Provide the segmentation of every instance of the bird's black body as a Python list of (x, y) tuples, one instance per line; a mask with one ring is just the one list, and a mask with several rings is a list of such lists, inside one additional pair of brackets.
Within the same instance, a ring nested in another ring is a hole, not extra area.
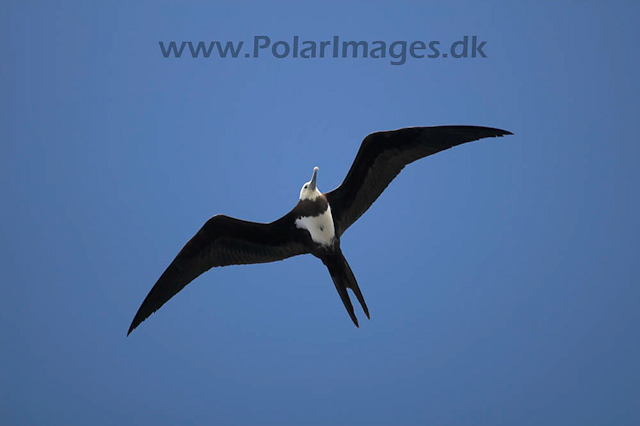
[[(354, 324), (358, 327), (358, 321), (355, 315), (354, 309), (347, 292), (347, 287), (353, 291), (362, 307), (367, 317), (370, 317), (369, 312), (354, 275), (349, 265), (340, 248), (340, 239), (337, 235), (332, 238), (331, 244), (327, 245), (321, 244), (314, 241), (308, 231), (298, 228), (296, 232), (301, 233), (310, 253), (321, 260), (328, 269), (333, 280), (336, 288)], [(299, 202), (295, 209), (292, 211), (296, 217), (316, 217), (326, 212), (329, 204), (325, 195), (321, 195), (314, 201), (304, 200)]]
[(220, 266), (271, 262), (302, 254), (313, 254), (327, 266), (336, 288), (353, 322), (359, 325), (346, 289), (351, 289), (369, 318), (369, 312), (352, 271), (340, 249), (340, 237), (373, 203), (407, 164), (427, 156), (463, 143), (485, 138), (512, 134), (501, 129), (473, 126), (438, 126), (434, 127), (411, 127), (392, 131), (372, 133), (365, 138), (347, 175), (339, 187), (322, 195), (316, 188), (316, 167), (312, 180), (303, 186), (298, 204), (288, 213), (272, 223), (255, 223), (220, 215), (213, 216), (183, 248), (158, 280), (145, 299), (135, 316), (129, 329), (129, 333), (189, 283), (211, 268)]

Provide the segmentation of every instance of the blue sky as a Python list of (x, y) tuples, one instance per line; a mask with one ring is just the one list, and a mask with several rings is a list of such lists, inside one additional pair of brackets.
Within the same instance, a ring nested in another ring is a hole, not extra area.
[[(9, 425), (217, 424), (222, 425), (413, 425), (631, 425), (640, 422), (639, 266), (638, 137), (638, 4), (630, 2), (539, 2), (535, 4), (455, 2), (278, 5), (150, 2), (97, 4), (13, 1), (0, 6), (5, 54), (1, 65), (0, 178), (2, 183), (0, 337), (0, 422)], [(473, 123), (511, 130), (516, 136), (485, 140), (446, 151), (410, 165), (342, 239), (342, 248), (355, 273), (372, 315), (371, 322), (357, 309), (362, 328), (354, 328), (322, 263), (309, 255), (271, 264), (214, 269), (193, 282), (127, 338), (126, 329), (147, 292), (181, 247), (212, 214), (220, 213), (255, 221), (272, 221), (289, 210), (317, 164), (319, 189), (327, 192), (341, 183), (365, 134), (403, 126)], [(443, 47), (470, 35), (485, 41), (485, 58), (409, 58), (402, 66), (371, 58), (274, 58), (267, 49), (259, 58), (163, 58), (158, 42), (239, 41), (251, 44), (255, 36), (269, 36), (272, 42), (299, 39), (321, 42), (337, 35), (344, 41), (440, 41)]]

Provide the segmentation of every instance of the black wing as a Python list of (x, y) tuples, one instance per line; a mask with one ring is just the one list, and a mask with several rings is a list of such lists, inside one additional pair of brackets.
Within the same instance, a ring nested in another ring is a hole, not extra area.
[(193, 280), (213, 267), (240, 264), (249, 264), (273, 262), (308, 252), (302, 243), (293, 239), (298, 234), (289, 231), (295, 221), (289, 214), (276, 221), (268, 224), (245, 221), (221, 215), (217, 215), (208, 220), (198, 232), (181, 250), (150, 291), (133, 319), (127, 335), (141, 323)]
[(412, 127), (391, 131), (372, 133), (365, 138), (345, 179), (339, 187), (325, 194), (332, 210), (337, 236), (341, 235), (371, 206), (384, 190), (406, 165), (419, 159), (458, 145), (488, 137), (494, 137), (513, 134), (502, 129), (474, 126), (436, 126), (434, 127)]

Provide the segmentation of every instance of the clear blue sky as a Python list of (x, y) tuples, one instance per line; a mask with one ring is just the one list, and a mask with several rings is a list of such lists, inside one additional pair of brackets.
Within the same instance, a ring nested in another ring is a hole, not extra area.
[[(240, 2), (111, 3), (107, 5), (10, 1), (0, 5), (4, 51), (1, 67), (0, 255), (0, 422), (4, 425), (178, 425), (640, 425), (640, 298), (638, 169), (639, 5), (632, 2), (540, 2), (534, 4), (458, 2), (427, 2), (423, 4), (330, 4), (269, 6)], [(354, 328), (322, 263), (309, 255), (271, 264), (214, 269), (197, 279), (127, 338), (126, 330), (145, 295), (182, 246), (210, 216), (219, 213), (256, 221), (272, 221), (295, 205), (301, 187), (317, 164), (319, 189), (327, 191), (340, 184), (365, 134), (412, 125), (471, 124), (505, 128), (516, 136), (485, 140), (446, 151), (410, 165), (341, 241), (371, 311), (371, 322), (357, 309), (362, 328)], [(251, 46), (254, 36), (267, 36), (273, 41), (307, 40), (440, 41), (440, 47), (475, 34), (487, 58), (410, 58), (402, 65), (391, 65), (389, 58), (276, 58), (264, 49), (258, 58), (189, 58), (164, 58), (158, 42), (241, 41)]]

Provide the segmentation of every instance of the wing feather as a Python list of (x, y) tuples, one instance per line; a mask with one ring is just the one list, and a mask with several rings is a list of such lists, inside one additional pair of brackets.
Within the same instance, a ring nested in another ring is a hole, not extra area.
[(372, 133), (365, 138), (347, 175), (339, 187), (325, 194), (332, 210), (337, 236), (342, 235), (375, 201), (405, 166), (419, 159), (461, 144), (488, 137), (497, 137), (513, 133), (500, 129), (476, 126), (436, 126), (434, 127), (410, 127), (397, 130)]
[(277, 261), (308, 252), (301, 241), (295, 241), (295, 232), (287, 232), (294, 222), (289, 214), (276, 221), (269, 224), (250, 222), (221, 215), (212, 216), (181, 250), (173, 261), (160, 277), (146, 297), (132, 321), (128, 334), (193, 280), (211, 268), (229, 265), (264, 263)]

